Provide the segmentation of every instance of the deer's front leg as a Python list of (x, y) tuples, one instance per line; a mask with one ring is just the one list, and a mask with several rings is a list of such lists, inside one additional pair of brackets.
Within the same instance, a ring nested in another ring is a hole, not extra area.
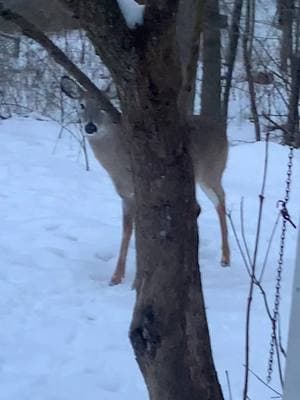
[(123, 199), (122, 201), (123, 215), (123, 219), (122, 238), (120, 250), (118, 260), (115, 271), (111, 279), (110, 284), (111, 286), (116, 285), (121, 283), (125, 276), (126, 261), (128, 250), (129, 245), (133, 229), (133, 224), (134, 214), (133, 206), (130, 201)]

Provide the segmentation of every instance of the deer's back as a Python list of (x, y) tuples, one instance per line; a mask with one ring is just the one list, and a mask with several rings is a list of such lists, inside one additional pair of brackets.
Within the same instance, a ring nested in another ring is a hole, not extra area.
[[(198, 183), (208, 184), (213, 187), (214, 182), (219, 183), (226, 165), (228, 148), (226, 136), (215, 122), (204, 118), (201, 116), (191, 116), (188, 122), (188, 131), (190, 135), (190, 152), (193, 162), (195, 174), (195, 178)], [(111, 128), (106, 127), (101, 134), (89, 137), (89, 141), (96, 158), (108, 173), (112, 179), (118, 193), (123, 198), (132, 198), (134, 194), (132, 172), (128, 150), (121, 133), (121, 129), (119, 125), (111, 125)]]

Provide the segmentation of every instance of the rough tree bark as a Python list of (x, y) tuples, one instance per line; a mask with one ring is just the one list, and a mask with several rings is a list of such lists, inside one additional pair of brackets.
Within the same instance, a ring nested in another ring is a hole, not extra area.
[[(120, 11), (116, 0), (61, 0), (72, 12), (89, 36), (97, 52), (110, 70), (119, 91), (126, 140), (131, 157), (136, 203), (136, 239), (138, 276), (136, 305), (130, 331), (130, 337), (138, 363), (144, 376), (151, 400), (223, 400), (212, 358), (198, 263), (198, 252), (197, 211), (192, 163), (188, 151), (188, 135), (185, 120), (189, 107), (182, 107), (183, 74), (185, 70), (178, 51), (178, 39), (181, 27), (178, 23), (178, 0), (167, 0), (147, 1), (143, 25), (129, 30)], [(192, 0), (186, 2), (186, 7), (192, 7)], [(198, 3), (194, 2), (193, 9), (196, 14)]]
[(288, 129), (289, 134), (284, 136), (286, 145), (294, 146), (298, 148), (300, 147), (299, 122), (299, 105), (300, 83), (300, 56), (293, 55), (291, 59), (291, 91), (289, 100), (288, 115), (288, 119), (287, 123)]
[(261, 141), (261, 131), (260, 124), (257, 107), (256, 98), (256, 94), (255, 85), (252, 72), (252, 59), (253, 41), (255, 18), (255, 0), (246, 0), (246, 7), (245, 26), (243, 38), (243, 53), (244, 63), (248, 85), (249, 92), (250, 98), (250, 104), (252, 117), (254, 122), (255, 130), (256, 141)]
[(196, 82), (199, 54), (200, 42), (200, 38), (202, 23), (203, 2), (200, 0), (179, 0), (179, 10), (177, 20), (177, 36), (179, 47), (179, 51), (182, 68), (182, 84), (181, 93), (179, 99), (179, 107), (189, 115), (194, 114), (194, 105), (196, 89)]
[(227, 50), (226, 59), (226, 65), (227, 69), (225, 79), (225, 84), (224, 93), (222, 101), (222, 117), (225, 124), (227, 124), (229, 102), (232, 83), (233, 74), (234, 68), (237, 52), (240, 35), (240, 24), (243, 4), (243, 0), (235, 0), (234, 2), (232, 14), (231, 25), (229, 31), (229, 42)]
[[(71, 18), (70, 14), (66, 13), (58, 0), (3, 0), (4, 7), (20, 14), (31, 22), (34, 22), (36, 26), (40, 29), (46, 30), (48, 32), (54, 32), (71, 29), (78, 27), (78, 23), (73, 19)], [(0, 18), (0, 30), (7, 32), (15, 32), (16, 26)]]
[(293, 23), (295, 16), (295, 0), (277, 0), (277, 6), (278, 20), (279, 26), (282, 32), (280, 51), (281, 68), (284, 73), (288, 73), (288, 65), (291, 60), (293, 52)]
[(144, 24), (133, 30), (128, 29), (120, 12), (116, 1), (78, 1), (64, 0), (86, 30), (97, 51), (110, 70), (118, 87), (126, 132), (126, 137), (131, 155), (136, 199), (136, 238), (138, 279), (136, 305), (129, 335), (140, 367), (143, 374), (152, 400), (194, 400), (223, 399), (215, 371), (211, 354), (198, 266), (198, 238), (196, 218), (196, 206), (193, 171), (190, 157), (187, 151), (188, 136), (185, 127), (185, 112), (177, 107), (182, 85), (182, 72), (176, 41), (177, 29), (178, 1), (168, 0), (147, 1), (144, 17)]
[(221, 121), (221, 44), (220, 25), (219, 0), (211, 0), (204, 3), (203, 22), (203, 72), (202, 79), (201, 102), (201, 114), (216, 121)]

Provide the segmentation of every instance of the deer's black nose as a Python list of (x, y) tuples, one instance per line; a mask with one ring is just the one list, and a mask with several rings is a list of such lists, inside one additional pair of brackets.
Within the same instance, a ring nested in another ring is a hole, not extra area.
[(98, 129), (97, 130), (97, 126), (94, 123), (90, 122), (89, 123), (85, 125), (85, 131), (87, 134), (91, 134), (96, 133)]

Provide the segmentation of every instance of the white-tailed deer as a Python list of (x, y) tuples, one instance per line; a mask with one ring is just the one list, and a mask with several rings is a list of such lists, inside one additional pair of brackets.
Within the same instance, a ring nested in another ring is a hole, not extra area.
[[(128, 248), (133, 228), (135, 210), (135, 206), (133, 182), (128, 151), (124, 142), (121, 123), (113, 123), (108, 114), (100, 110), (97, 101), (70, 78), (64, 75), (61, 80), (61, 87), (64, 93), (71, 98), (80, 101), (82, 112), (82, 119), (85, 124), (84, 128), (90, 144), (96, 158), (111, 177), (116, 189), (122, 200), (123, 214), (123, 232), (119, 256), (115, 271), (111, 279), (110, 285), (120, 284), (125, 275), (125, 267)], [(193, 162), (195, 177), (196, 181), (215, 206), (219, 217), (222, 239), (222, 252), (221, 265), (226, 266), (230, 265), (230, 252), (229, 248), (226, 218), (225, 195), (221, 182), (227, 159), (228, 147), (226, 135), (220, 132), (216, 123), (206, 120), (200, 116), (190, 116), (188, 122), (190, 135), (190, 152)]]

